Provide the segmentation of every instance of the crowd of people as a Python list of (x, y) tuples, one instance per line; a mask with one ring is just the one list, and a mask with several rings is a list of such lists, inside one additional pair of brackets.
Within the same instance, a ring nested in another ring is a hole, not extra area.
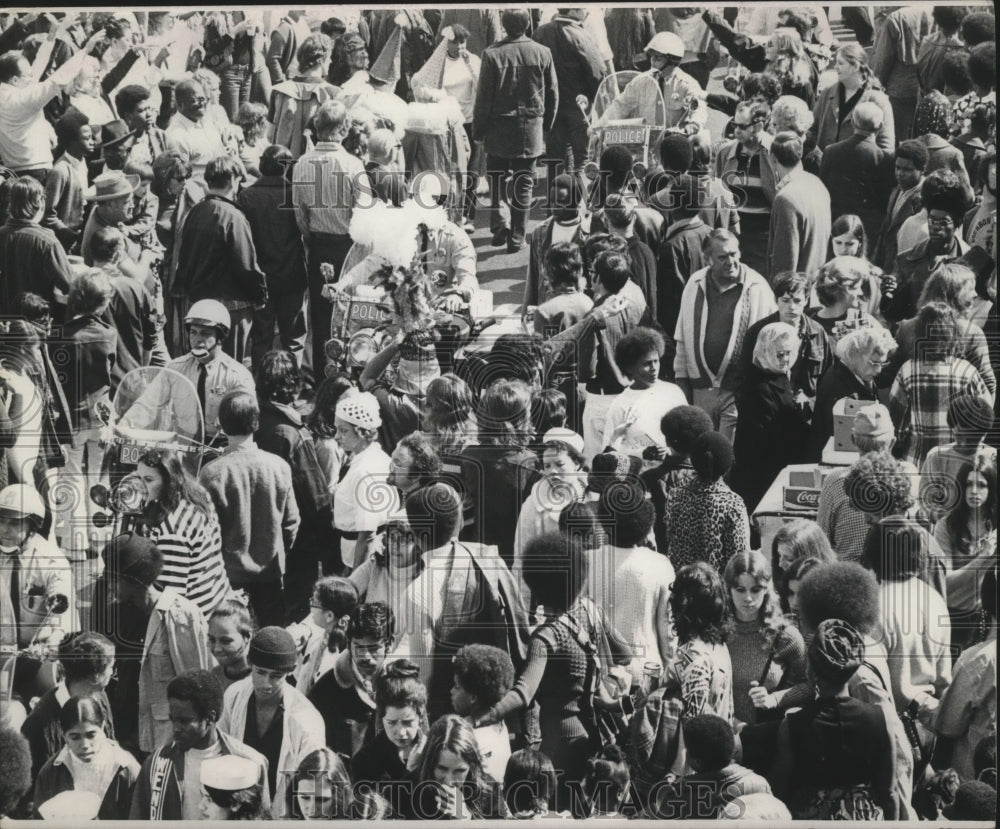
[[(837, 41), (821, 6), (390, 10), (111, 11), (0, 14), (0, 585), (2, 686), (0, 816), (72, 820), (578, 818), (996, 820), (997, 381), (995, 16), (981, 6), (842, 7), (849, 36)], [(485, 349), (455, 351), (483, 298), (479, 257), (502, 247), (520, 270), (520, 309)], [(786, 514), (773, 539), (755, 517), (775, 480), (792, 464), (814, 465), (818, 506)], [(340, 343), (354, 299), (383, 303), (379, 335)], [(624, 118), (650, 126), (648, 152), (605, 140)]]

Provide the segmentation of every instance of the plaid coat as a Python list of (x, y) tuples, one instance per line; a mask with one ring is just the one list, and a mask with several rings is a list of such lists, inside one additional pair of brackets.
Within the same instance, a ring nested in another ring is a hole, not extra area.
[(960, 395), (967, 394), (980, 396), (992, 405), (993, 398), (977, 369), (969, 362), (959, 357), (944, 361), (934, 361), (923, 359), (912, 359), (903, 364), (892, 387), (889, 404), (890, 413), (897, 428), (898, 441), (894, 449), (894, 455), (919, 467), (931, 448), (950, 441), (951, 431), (947, 423), (947, 412), (950, 401)]

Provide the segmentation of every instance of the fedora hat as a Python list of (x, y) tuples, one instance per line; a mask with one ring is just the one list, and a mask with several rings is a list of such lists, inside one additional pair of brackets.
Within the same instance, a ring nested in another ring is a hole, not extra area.
[(101, 129), (101, 147), (113, 146), (125, 140), (134, 134), (123, 120), (117, 119), (103, 125)]
[(108, 201), (132, 194), (139, 185), (141, 179), (136, 175), (127, 175), (119, 171), (108, 171), (96, 177), (93, 186), (84, 191), (85, 201), (100, 202)]

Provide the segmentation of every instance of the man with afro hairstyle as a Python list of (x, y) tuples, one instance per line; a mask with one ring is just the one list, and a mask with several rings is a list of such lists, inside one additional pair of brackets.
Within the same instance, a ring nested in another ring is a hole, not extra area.
[[(454, 659), (454, 683), (450, 693), (453, 710), (474, 725), (477, 717), (484, 716), (514, 685), (514, 667), (509, 654), (498, 648), (489, 645), (471, 644), (460, 649)], [(476, 740), (482, 755), (484, 769), (495, 781), (502, 781), (511, 752), (509, 732), (504, 721), (474, 728)]]
[[(917, 816), (911, 804), (914, 765), (912, 749), (894, 704), (887, 653), (878, 628), (880, 618), (879, 587), (874, 574), (858, 563), (839, 561), (819, 565), (808, 572), (801, 581), (798, 593), (798, 617), (803, 636), (809, 639), (822, 621), (833, 618), (847, 622), (861, 633), (865, 646), (865, 660), (846, 685), (852, 697), (879, 706), (884, 714), (894, 751), (893, 804), (884, 816), (886, 820), (916, 820)], [(814, 693), (806, 682), (776, 694), (783, 708), (811, 699)]]

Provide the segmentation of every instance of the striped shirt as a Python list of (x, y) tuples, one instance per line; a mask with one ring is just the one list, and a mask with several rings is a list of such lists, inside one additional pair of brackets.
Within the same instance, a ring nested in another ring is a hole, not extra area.
[(161, 590), (172, 587), (198, 606), (207, 619), (211, 613), (231, 592), (222, 554), (220, 525), (215, 515), (207, 517), (188, 500), (182, 499), (178, 507), (163, 519), (159, 525), (152, 527), (150, 536), (163, 556), (163, 568), (154, 586)]
[(347, 235), (354, 209), (359, 206), (370, 207), (372, 203), (371, 187), (362, 161), (347, 151), (337, 142), (318, 142), (313, 150), (303, 155), (295, 165), (293, 173), (293, 198), (298, 226), (304, 234), (317, 233)]

